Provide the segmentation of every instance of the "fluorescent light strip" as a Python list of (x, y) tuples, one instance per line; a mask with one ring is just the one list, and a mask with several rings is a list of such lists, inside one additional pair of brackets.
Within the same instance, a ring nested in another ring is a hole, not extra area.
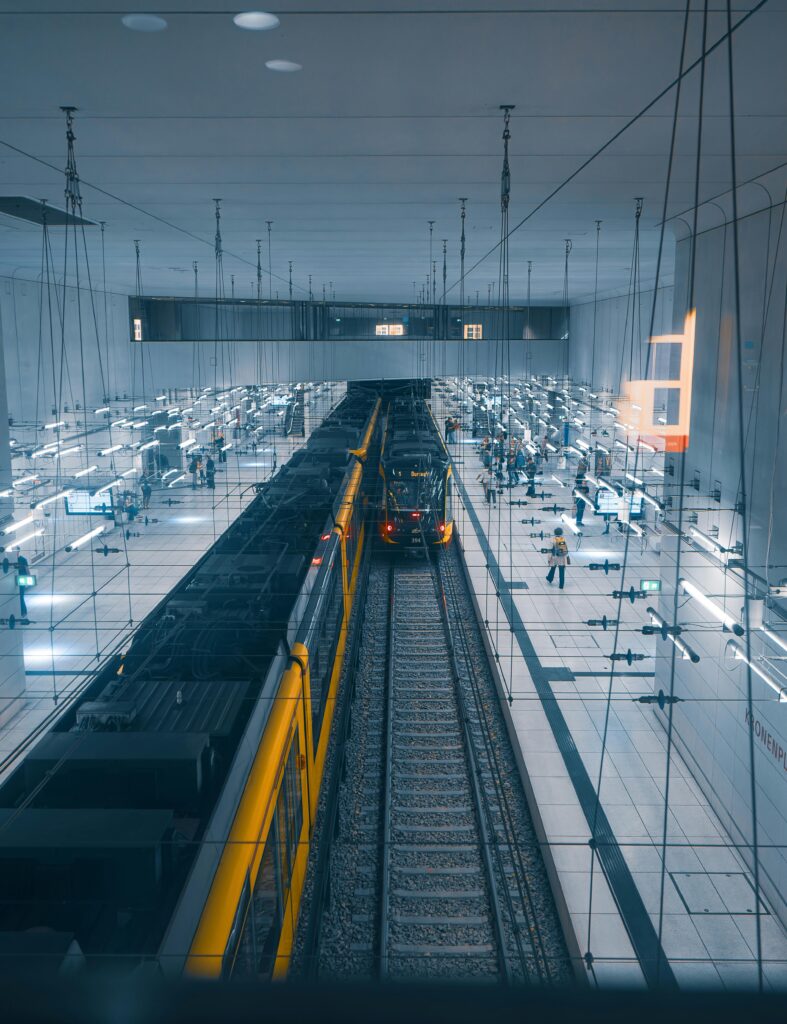
[(561, 521), (565, 523), (572, 531), (575, 535), (579, 535), (582, 532), (580, 528), (576, 523), (574, 519), (564, 512), (561, 516)]
[(54, 453), (54, 458), (58, 459), (70, 454), (76, 453), (81, 449), (81, 445), (76, 445), (59, 452)]
[(678, 582), (678, 586), (685, 593), (696, 600), (712, 615), (728, 629), (739, 636), (743, 636), (745, 631), (735, 618), (718, 605), (688, 580), (681, 578)]
[(110, 483), (98, 489), (94, 493), (94, 497), (108, 491), (124, 482), (121, 476)]
[(787, 653), (787, 643), (777, 634), (769, 628), (761, 624), (760, 629), (768, 639), (786, 653)]
[(19, 547), (38, 536), (42, 535), (44, 532), (44, 528), (40, 528), (16, 540), (5, 549), (8, 550), (12, 550)]
[(177, 477), (172, 481), (168, 484), (168, 488), (173, 487), (177, 483), (186, 478), (186, 474), (184, 473)]
[(192, 438), (182, 442), (178, 444), (179, 449), (186, 449), (197, 445), (197, 440)]
[(144, 404), (133, 408), (132, 412), (136, 413), (142, 411), (148, 407), (146, 404)]
[(583, 501), (586, 505), (595, 509), (595, 505), (591, 498), (582, 494), (578, 489), (573, 489), (573, 496), (577, 499)]
[(75, 473), (74, 476), (76, 478), (82, 477), (94, 471), (98, 470), (98, 465), (92, 465)]
[(651, 505), (659, 511), (663, 511), (664, 507), (658, 500), (643, 490), (638, 489), (633, 492), (633, 497), (639, 497), (643, 500)]
[(164, 480), (168, 477), (178, 472), (178, 470), (176, 469), (170, 469), (162, 475), (161, 479)]
[(644, 486), (644, 481), (638, 478), (630, 472), (626, 472), (624, 476), (634, 484), (640, 487)]
[[(689, 660), (696, 665), (700, 660), (700, 656), (679, 637), (671, 633), (667, 633), (667, 637), (674, 645), (682, 655), (684, 660)], [(651, 623), (661, 629), (668, 625), (666, 622), (653, 608), (649, 607), (647, 611), (651, 618)]]
[(19, 521), (6, 526), (1, 532), (6, 535), (10, 534), (21, 528), (34, 522), (35, 517), (31, 515)]
[(98, 536), (105, 531), (105, 525), (101, 525), (89, 531), (77, 539), (71, 542), (65, 547), (65, 551), (69, 553), (79, 548), (88, 542), (93, 538)]
[(743, 662), (778, 695), (778, 700), (781, 704), (787, 702), (787, 688), (780, 685), (767, 673), (754, 662), (747, 658), (745, 652), (735, 640), (729, 640), (727, 646), (727, 650), (732, 652), (734, 658)]
[(141, 451), (147, 450), (156, 446), (159, 446), (160, 442), (158, 439), (154, 439), (141, 445), (138, 450)]
[(58, 421), (53, 423), (44, 425), (44, 429), (47, 430), (57, 429), (66, 425), (66, 421)]
[(707, 551), (724, 561), (727, 561), (724, 557), (727, 553), (727, 549), (717, 541), (694, 526), (689, 526), (689, 532), (693, 540)]
[(95, 414), (99, 415), (105, 413), (110, 412), (110, 407), (102, 407), (95, 410)]
[(122, 449), (124, 445), (118, 444), (105, 449), (98, 450), (97, 453), (98, 456), (104, 456), (109, 455), (113, 453)]
[(123, 478), (127, 478), (133, 475), (137, 474), (138, 470), (136, 468), (132, 468), (120, 474)]
[(31, 508), (38, 509), (44, 507), (55, 502), (61, 498), (67, 497), (71, 493), (71, 489), (64, 489), (35, 503)]
[(551, 478), (554, 482), (558, 484), (561, 488), (565, 488), (565, 484), (556, 476), (552, 474)]

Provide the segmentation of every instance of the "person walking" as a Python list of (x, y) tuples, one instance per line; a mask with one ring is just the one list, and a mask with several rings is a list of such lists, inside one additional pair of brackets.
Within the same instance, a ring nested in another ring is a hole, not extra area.
[(516, 457), (515, 452), (510, 451), (507, 458), (508, 488), (512, 489), (519, 483), (516, 467)]
[[(29, 563), (26, 557), (18, 553), (16, 566), (17, 570), (18, 578), (27, 579), (30, 573)], [(25, 598), (26, 587), (24, 583), (18, 583), (18, 588), (20, 600), (20, 611), (22, 618), (26, 618), (28, 611)]]
[(525, 473), (526, 459), (523, 446), (522, 446), (521, 441), (517, 446), (515, 458), (515, 466), (518, 479), (522, 477)]
[(215, 475), (216, 469), (214, 460), (208, 455), (205, 468), (207, 487), (210, 489), (215, 490)]
[(587, 484), (582, 481), (578, 481), (576, 491), (576, 511), (575, 522), (578, 527), (582, 525), (586, 506), (585, 498), (589, 498), (589, 488)]
[(497, 493), (498, 489), (498, 475), (491, 466), (487, 473), (487, 482), (488, 500), (489, 504), (496, 506)]
[(142, 506), (143, 510), (147, 510), (149, 508), (152, 491), (152, 487), (147, 476), (143, 475), (140, 479), (140, 487), (142, 495)]
[(535, 479), (537, 468), (535, 461), (532, 456), (528, 456), (524, 471), (528, 481), (528, 488), (526, 492), (526, 497), (536, 497), (535, 483)]
[(484, 492), (486, 503), (496, 505), (497, 486), (497, 477), (492, 465), (479, 474), (477, 479), (481, 482)]
[(199, 467), (196, 456), (193, 456), (187, 470), (192, 476), (192, 489), (196, 490), (197, 486), (197, 476)]
[(562, 528), (556, 527), (554, 531), (554, 535), (548, 559), (549, 571), (546, 577), (547, 582), (551, 584), (554, 580), (556, 568), (558, 570), (559, 578), (559, 589), (563, 589), (565, 582), (565, 567), (570, 564), (570, 559), (567, 544), (564, 537)]

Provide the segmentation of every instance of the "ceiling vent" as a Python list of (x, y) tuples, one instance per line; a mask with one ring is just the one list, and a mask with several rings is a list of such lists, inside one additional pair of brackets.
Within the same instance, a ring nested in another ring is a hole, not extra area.
[(43, 225), (43, 212), (46, 208), (46, 220), (49, 227), (73, 225), (95, 226), (95, 222), (87, 219), (76, 217), (47, 203), (29, 197), (19, 196), (0, 196), (0, 213), (39, 225)]

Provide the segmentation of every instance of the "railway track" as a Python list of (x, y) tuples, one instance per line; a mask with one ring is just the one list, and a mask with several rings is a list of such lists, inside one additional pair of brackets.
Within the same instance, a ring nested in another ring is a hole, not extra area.
[(396, 561), (375, 555), (370, 566), (364, 620), (360, 627), (358, 658), (347, 715), (348, 729), (339, 753), (343, 766), (333, 822), (318, 819), (320, 842), (329, 844), (325, 886), (310, 886), (312, 903), (298, 964), (312, 976), (393, 979), (467, 979), (512, 982), (561, 983), (572, 975), (540, 853), (456, 550), (419, 561)]

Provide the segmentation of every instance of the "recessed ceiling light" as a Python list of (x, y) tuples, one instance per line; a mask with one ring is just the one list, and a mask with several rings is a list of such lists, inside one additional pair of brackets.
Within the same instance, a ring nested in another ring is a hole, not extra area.
[(233, 20), (236, 26), (243, 29), (258, 31), (268, 30), (273, 29), (279, 26), (280, 22), (277, 16), (270, 13), (257, 11), (241, 12), (234, 16)]
[(281, 59), (274, 59), (265, 62), (265, 65), (268, 69), (279, 72), (296, 72), (302, 70), (302, 65), (292, 61)]
[(129, 14), (122, 17), (122, 24), (129, 29), (136, 31), (149, 33), (162, 31), (167, 28), (167, 21), (163, 18), (159, 16), (150, 14), (138, 13), (140, 14)]

